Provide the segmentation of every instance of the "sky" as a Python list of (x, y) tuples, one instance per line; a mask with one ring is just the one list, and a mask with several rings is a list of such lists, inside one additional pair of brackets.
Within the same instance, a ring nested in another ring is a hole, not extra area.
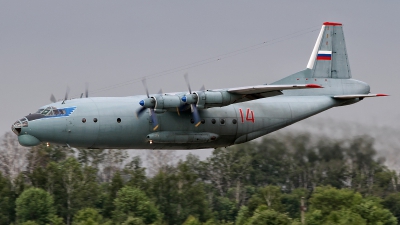
[(391, 97), (365, 99), (357, 104), (331, 109), (312, 118), (327, 126), (333, 126), (331, 121), (397, 128), (400, 124), (400, 117), (399, 58), (400, 42), (399, 15), (400, 1), (391, 0), (385, 1), (236, 1), (229, 0), (219, 1), (212, 0), (196, 1), (127, 1), (10, 1), (0, 0), (0, 106), (0, 135), (8, 131), (15, 121), (49, 103), (51, 93), (58, 99), (63, 98), (68, 85), (71, 97), (79, 97), (89, 82), (89, 96), (129, 96), (146, 93), (140, 81), (143, 76), (148, 76), (147, 84), (151, 93), (156, 93), (161, 87), (164, 92), (187, 91), (183, 75), (189, 73), (192, 89), (199, 89), (203, 84), (208, 89), (235, 87), (271, 83), (305, 68), (323, 22), (328, 21), (343, 23), (347, 49), (353, 78), (370, 83), (372, 93), (386, 93)]

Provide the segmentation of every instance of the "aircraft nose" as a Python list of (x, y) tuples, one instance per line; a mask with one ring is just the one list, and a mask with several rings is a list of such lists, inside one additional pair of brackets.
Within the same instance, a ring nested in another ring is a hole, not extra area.
[(17, 136), (20, 135), (22, 127), (22, 124), (19, 120), (15, 122), (11, 127), (12, 130)]
[(23, 132), (22, 134), (22, 129), (28, 127), (28, 119), (25, 117), (21, 119), (16, 121), (11, 127), (12, 131), (18, 136), (18, 140), (21, 145), (26, 147), (33, 146), (40, 144), (40, 140), (34, 136), (31, 135), (26, 132)]
[(12, 131), (17, 135), (20, 135), (23, 127), (28, 127), (28, 119), (25, 117), (24, 117), (21, 119), (16, 121), (11, 127)]

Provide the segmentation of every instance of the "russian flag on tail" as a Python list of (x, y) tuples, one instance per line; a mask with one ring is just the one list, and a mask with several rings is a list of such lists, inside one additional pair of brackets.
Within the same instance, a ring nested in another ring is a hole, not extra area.
[(318, 50), (317, 59), (318, 60), (331, 60), (332, 52), (333, 51), (328, 51), (320, 50), (319, 52)]

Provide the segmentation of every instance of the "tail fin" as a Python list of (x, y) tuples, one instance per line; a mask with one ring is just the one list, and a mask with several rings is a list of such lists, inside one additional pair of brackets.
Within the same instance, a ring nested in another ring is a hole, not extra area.
[(325, 22), (322, 27), (308, 63), (307, 68), (311, 70), (311, 77), (316, 78), (330, 78), (347, 79), (351, 78), (351, 74), (345, 42), (342, 25), (341, 23)]

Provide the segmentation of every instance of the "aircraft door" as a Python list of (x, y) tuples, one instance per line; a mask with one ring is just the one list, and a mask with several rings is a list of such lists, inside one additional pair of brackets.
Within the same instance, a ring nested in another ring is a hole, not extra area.
[(66, 118), (66, 125), (67, 139), (66, 144), (71, 145), (88, 148), (92, 147), (95, 143), (97, 139), (99, 130), (99, 124), (98, 111), (93, 102), (93, 108), (88, 105), (92, 104), (86, 104), (85, 107), (77, 107), (76, 111), (70, 116)]

